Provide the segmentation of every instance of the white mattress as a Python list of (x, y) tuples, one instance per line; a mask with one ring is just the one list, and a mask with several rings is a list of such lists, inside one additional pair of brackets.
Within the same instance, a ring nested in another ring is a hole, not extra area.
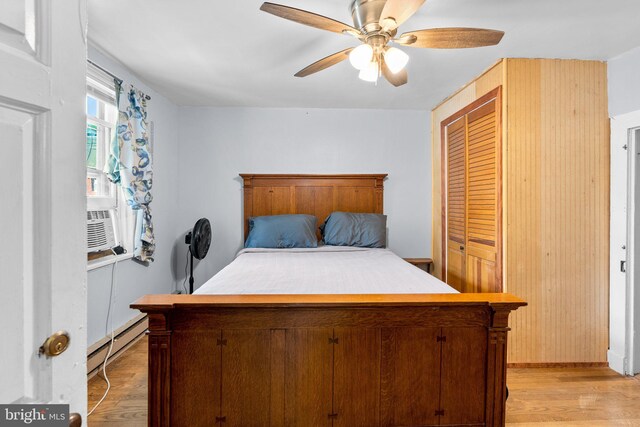
[(326, 246), (312, 249), (244, 249), (239, 252), (235, 260), (195, 291), (196, 294), (392, 294), (415, 293), (458, 293), (455, 289), (420, 269), (406, 262), (388, 249), (375, 249)]

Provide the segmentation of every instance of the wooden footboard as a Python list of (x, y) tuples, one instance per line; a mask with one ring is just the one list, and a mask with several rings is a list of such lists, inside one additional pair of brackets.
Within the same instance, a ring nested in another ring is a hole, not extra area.
[(131, 306), (149, 315), (149, 426), (349, 426), (430, 426), (435, 425), (502, 426), (505, 422), (506, 347), (509, 312), (527, 303), (509, 294), (440, 294), (436, 295), (255, 295), (233, 296), (196, 295), (151, 295), (143, 297)]

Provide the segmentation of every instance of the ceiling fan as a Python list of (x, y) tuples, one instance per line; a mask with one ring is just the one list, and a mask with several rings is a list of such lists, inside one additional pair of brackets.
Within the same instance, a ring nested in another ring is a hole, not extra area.
[(382, 75), (394, 86), (400, 86), (407, 83), (408, 77), (405, 67), (409, 59), (408, 55), (398, 48), (387, 46), (391, 42), (399, 45), (423, 48), (449, 49), (454, 48), (470, 48), (495, 45), (502, 39), (504, 32), (495, 30), (471, 28), (440, 28), (426, 29), (408, 32), (396, 37), (399, 26), (415, 13), (421, 7), (425, 0), (353, 0), (350, 6), (354, 27), (330, 18), (307, 11), (287, 6), (267, 2), (263, 3), (260, 9), (271, 14), (296, 22), (324, 30), (350, 35), (360, 40), (362, 44), (354, 48), (348, 48), (328, 56), (306, 67), (295, 74), (296, 77), (304, 77), (333, 66), (348, 58), (353, 66), (360, 71), (359, 78), (373, 83)]

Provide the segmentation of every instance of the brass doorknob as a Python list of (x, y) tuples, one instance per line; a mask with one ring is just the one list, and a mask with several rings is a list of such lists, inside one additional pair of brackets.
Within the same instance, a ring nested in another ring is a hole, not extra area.
[(57, 332), (56, 332), (47, 338), (39, 350), (40, 355), (44, 354), (48, 357), (54, 357), (59, 355), (65, 351), (69, 347), (70, 337), (67, 331), (62, 330)]
[(72, 427), (81, 427), (82, 423), (82, 417), (77, 413), (71, 413), (69, 419), (69, 426)]

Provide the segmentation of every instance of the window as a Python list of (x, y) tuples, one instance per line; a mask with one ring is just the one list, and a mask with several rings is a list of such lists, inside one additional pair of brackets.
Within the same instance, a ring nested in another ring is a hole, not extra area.
[[(86, 186), (88, 218), (87, 241), (90, 269), (111, 262), (117, 258), (108, 251), (109, 247), (123, 246), (130, 257), (132, 247), (134, 218), (132, 210), (125, 204), (121, 188), (111, 182), (104, 171), (109, 155), (111, 143), (114, 136), (118, 113), (116, 105), (115, 84), (111, 76), (89, 62), (87, 76), (86, 117)], [(108, 229), (106, 233), (102, 235), (104, 227)]]
[(111, 184), (103, 170), (109, 153), (109, 149), (115, 126), (116, 116), (115, 100), (112, 104), (88, 94), (87, 99), (86, 159), (87, 175), (87, 196), (93, 205), (100, 198), (105, 207), (116, 208), (116, 193), (114, 184)]

